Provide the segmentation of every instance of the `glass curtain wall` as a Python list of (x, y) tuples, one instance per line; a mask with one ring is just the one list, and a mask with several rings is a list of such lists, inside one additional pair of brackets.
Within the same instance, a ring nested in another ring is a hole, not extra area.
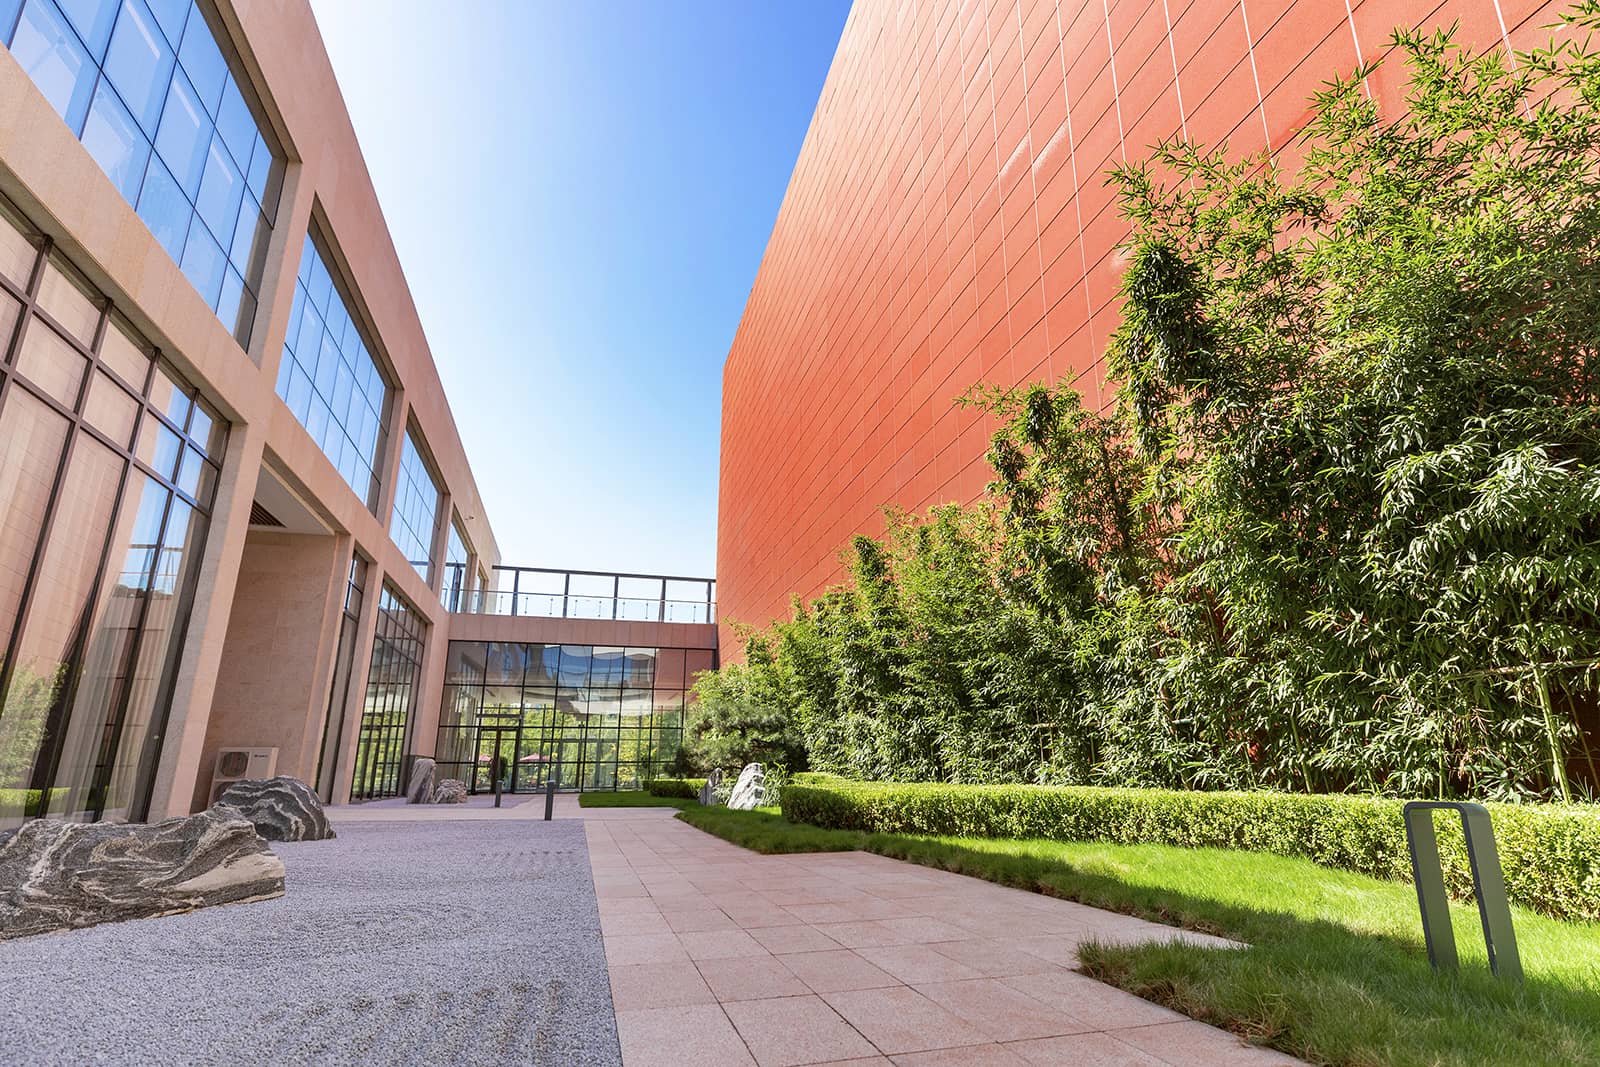
[(470, 555), (458, 523), (452, 519), (448, 533), (444, 578), (442, 586), (442, 601), (448, 611), (455, 612), (463, 610), (469, 599), (471, 590), (469, 572)]
[(686, 694), (696, 674), (715, 666), (710, 650), (671, 648), (636, 648), (452, 641), (449, 647), (436, 756), (439, 776), (463, 779), (474, 792), (491, 791), (490, 767), (494, 756), (501, 755), (507, 770), (501, 784), (503, 791), (539, 791), (553, 779), (561, 789), (602, 790), (638, 788), (644, 779), (660, 776), (683, 742)]
[(7, 204), (0, 199), (0, 595), (0, 830), (37, 816), (70, 820), (137, 819), (144, 817), (191, 603), (226, 435), (224, 420)]
[(270, 233), (275, 220), (283, 163), (263, 134), (202, 8), (183, 0), (0, 0), (0, 39), (239, 342), (248, 347)]
[(347, 590), (343, 605), (334, 673), (325, 720), (316, 781), (319, 795), (331, 803), (335, 776), (340, 765), (339, 754), (355, 661), (355, 644), (363, 604), (369, 564), (358, 554), (354, 554), (347, 577)]
[(359, 730), (351, 800), (399, 795), (410, 718), (416, 699), (424, 652), (424, 621), (386, 582), (382, 589), (365, 703)]
[(412, 433), (408, 430), (404, 438), (390, 531), (392, 540), (403, 552), (425, 582), (431, 583), (433, 535), (436, 529), (441, 492), (416, 444)]
[(330, 273), (315, 234), (307, 234), (298, 271), (276, 391), (367, 508), (376, 509), (378, 488), (377, 465), (385, 442), (384, 421), (390, 391), (339, 288)]

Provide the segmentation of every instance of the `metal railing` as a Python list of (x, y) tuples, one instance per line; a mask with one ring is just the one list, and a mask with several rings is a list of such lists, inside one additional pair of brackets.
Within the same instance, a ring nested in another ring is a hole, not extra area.
[(613, 572), (567, 571), (528, 567), (500, 566), (493, 568), (492, 588), (467, 591), (452, 609), (459, 613), (554, 618), (575, 618), (678, 623), (715, 623), (715, 579)]

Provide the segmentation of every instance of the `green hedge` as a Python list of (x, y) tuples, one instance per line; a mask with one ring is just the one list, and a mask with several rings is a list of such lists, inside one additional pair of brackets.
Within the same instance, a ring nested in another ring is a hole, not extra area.
[[(1156, 844), (1237, 849), (1301, 857), (1329, 867), (1391, 879), (1411, 879), (1400, 800), (1345, 795), (1203, 792), (1077, 787), (862, 783), (810, 774), (784, 790), (781, 808), (786, 819), (833, 829), (925, 835)], [(1509, 897), (1516, 903), (1563, 919), (1600, 920), (1600, 808), (1588, 806), (1489, 804)], [(1458, 818), (1436, 818), (1441, 856), (1452, 893), (1469, 895), (1471, 880)]]
[(707, 779), (693, 778), (663, 778), (644, 781), (644, 787), (652, 796), (698, 800), (701, 788), (705, 785)]

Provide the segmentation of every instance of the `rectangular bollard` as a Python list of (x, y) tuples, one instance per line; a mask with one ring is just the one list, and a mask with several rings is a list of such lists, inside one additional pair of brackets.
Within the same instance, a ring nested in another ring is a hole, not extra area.
[(1434, 810), (1446, 809), (1458, 812), (1461, 818), (1474, 889), (1492, 974), (1508, 981), (1521, 981), (1522, 970), (1489, 811), (1481, 805), (1467, 802), (1413, 801), (1404, 806), (1405, 826), (1427, 949), (1434, 970), (1456, 970), (1459, 966), (1447, 893), (1433, 820)]

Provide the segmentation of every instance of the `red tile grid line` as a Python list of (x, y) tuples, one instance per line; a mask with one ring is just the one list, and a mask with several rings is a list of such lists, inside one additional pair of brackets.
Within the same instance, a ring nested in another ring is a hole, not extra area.
[[(954, 402), (977, 382), (1008, 386), (1069, 376), (1093, 406), (1111, 401), (1101, 358), (1119, 318), (1117, 291), (1123, 267), (1117, 247), (1127, 234), (1104, 175), (1172, 135), (1252, 153), (1269, 145), (1291, 163), (1295, 136), (1309, 118), (1308, 97), (1330, 78), (1387, 55), (1395, 25), (1435, 27), (1459, 20), (1463, 44), (1528, 48), (1547, 39), (1563, 0), (905, 0), (855, 0), (724, 367), (717, 570), (721, 619), (761, 624), (786, 613), (791, 594), (812, 597), (840, 578), (840, 551), (855, 532), (880, 533), (885, 504), (920, 511), (941, 502), (975, 500), (985, 491), (991, 418)], [(1397, 107), (1402, 83), (1397, 65), (1370, 76), (1365, 89), (1385, 108)], [(725, 654), (737, 652), (730, 632), (723, 632)]]

